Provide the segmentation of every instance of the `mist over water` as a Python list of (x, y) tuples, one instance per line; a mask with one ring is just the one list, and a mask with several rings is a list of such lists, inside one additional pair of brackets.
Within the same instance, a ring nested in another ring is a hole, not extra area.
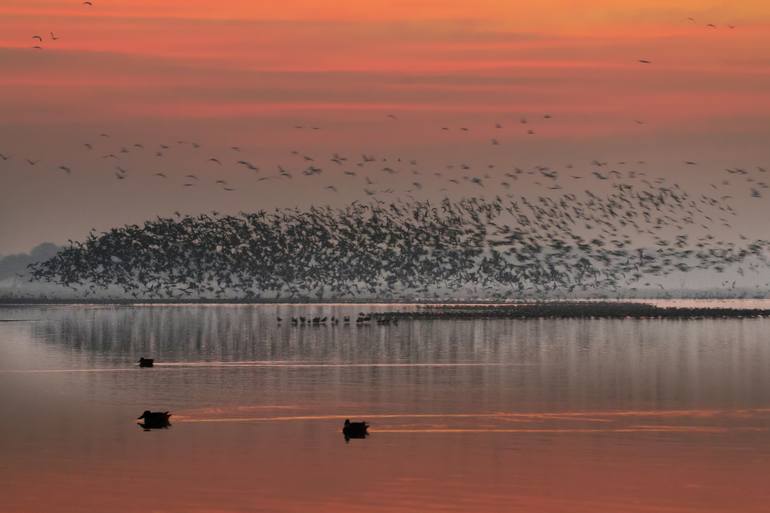
[[(407, 321), (396, 325), (295, 327), (275, 320), (300, 315), (347, 315), (394, 308), (387, 305), (204, 305), (194, 306), (3, 307), (0, 326), (0, 407), (9, 416), (0, 429), (3, 451), (0, 476), (5, 511), (148, 511), (231, 511), (765, 511), (768, 494), (762, 484), (770, 463), (770, 350), (765, 339), (770, 320), (535, 320)], [(172, 411), (171, 428), (144, 433), (134, 422), (145, 409)], [(343, 419), (366, 420), (372, 425), (369, 439), (345, 442), (340, 431)], [(142, 356), (156, 358), (156, 368), (138, 369), (135, 362)]]

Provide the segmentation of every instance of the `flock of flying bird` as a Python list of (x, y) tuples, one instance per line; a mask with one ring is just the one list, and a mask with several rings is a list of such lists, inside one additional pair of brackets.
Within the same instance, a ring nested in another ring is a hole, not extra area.
[(739, 243), (723, 240), (710, 233), (719, 227), (732, 229), (730, 221), (737, 214), (726, 199), (703, 194), (693, 194), (665, 180), (596, 171), (594, 179), (612, 182), (607, 192), (589, 191), (532, 197), (508, 194), (503, 197), (384, 202), (378, 198), (368, 204), (356, 201), (342, 208), (323, 206), (223, 215), (216, 212), (194, 216), (159, 217), (141, 225), (128, 225), (100, 234), (92, 233), (84, 242), (73, 242), (48, 261), (30, 266), (31, 277), (75, 288), (87, 294), (115, 287), (136, 298), (275, 298), (326, 297), (428, 298), (455, 297), (460, 290), (475, 297), (499, 299), (568, 294), (578, 291), (614, 291), (659, 285), (669, 275), (697, 270), (720, 272), (735, 268), (739, 274), (767, 271), (770, 240), (750, 240), (741, 234)]
[[(151, 171), (138, 175), (144, 178), (172, 182), (175, 178), (183, 188), (204, 187), (208, 181), (224, 192), (236, 191), (236, 186), (227, 179), (233, 175), (242, 182), (297, 184), (297, 179), (310, 179), (307, 185), (332, 193), (339, 193), (339, 187), (357, 190), (373, 200), (385, 195), (405, 194), (413, 200), (416, 193), (436, 189), (445, 195), (467, 192), (467, 186), (481, 193), (488, 191), (487, 185), (507, 193), (516, 188), (541, 188), (549, 191), (570, 190), (587, 178), (608, 182), (623, 180), (653, 180), (652, 175), (640, 170), (646, 167), (646, 161), (636, 160), (610, 162), (596, 159), (585, 166), (569, 163), (562, 166), (538, 165), (531, 168), (499, 163), (498, 155), (489, 154), (491, 162), (479, 164), (464, 161), (430, 165), (409, 157), (364, 153), (355, 157), (337, 152), (325, 157), (293, 149), (283, 162), (266, 164), (254, 162), (247, 149), (233, 145), (217, 152), (209, 151), (199, 142), (185, 140), (147, 145), (143, 143), (114, 143), (111, 134), (101, 132), (95, 141), (82, 143), (84, 158), (91, 158), (86, 166), (93, 167), (94, 163), (110, 172), (118, 182), (137, 176), (132, 167)], [(723, 169), (724, 175), (709, 184), (722, 201), (732, 199), (744, 190), (753, 198), (761, 198), (768, 188), (767, 167), (757, 166), (752, 168), (740, 167)], [(41, 164), (40, 158), (18, 157), (4, 150), (0, 154), (0, 170), (18, 161), (21, 167), (52, 169), (70, 175), (81, 167), (70, 163)], [(503, 124), (497, 122), (483, 129), (503, 131)], [(699, 162), (684, 159), (680, 164), (686, 167), (698, 166)], [(519, 122), (526, 125), (532, 121), (523, 116)], [(320, 183), (322, 176), (329, 176), (330, 183)], [(459, 131), (470, 132), (471, 128), (462, 125)], [(491, 144), (499, 147), (500, 141), (494, 137)], [(544, 114), (543, 120), (553, 119), (550, 114)], [(451, 130), (445, 126), (440, 130)]]
[[(547, 166), (501, 168), (496, 164), (450, 163), (429, 172), (414, 159), (363, 154), (355, 158), (337, 153), (325, 158), (293, 150), (290, 163), (277, 164), (270, 173), (252, 161), (238, 146), (228, 147), (226, 156), (207, 154), (200, 143), (181, 140), (153, 146), (136, 143), (112, 145), (111, 134), (101, 133), (98, 141), (83, 143), (83, 149), (110, 164), (116, 181), (133, 176), (125, 160), (138, 154), (151, 156), (156, 162), (183, 147), (200, 164), (216, 169), (236, 166), (260, 181), (297, 179), (329, 174), (329, 166), (348, 178), (359, 180), (368, 202), (355, 201), (339, 209), (326, 206), (224, 215), (218, 213), (155, 218), (142, 225), (127, 225), (71, 243), (50, 260), (30, 266), (31, 277), (75, 288), (88, 294), (115, 287), (134, 297), (164, 298), (283, 297), (448, 297), (464, 289), (476, 297), (515, 298), (593, 290), (610, 291), (656, 286), (673, 274), (697, 270), (745, 272), (767, 270), (770, 241), (740, 237), (740, 243), (718, 239), (710, 231), (730, 228), (736, 212), (730, 205), (738, 185), (747, 187), (752, 198), (760, 198), (768, 187), (762, 167), (727, 169), (724, 177), (711, 185), (717, 194), (690, 193), (679, 185), (639, 170), (646, 162), (592, 162), (586, 173), (569, 163), (562, 170)], [(411, 195), (439, 180), (444, 193), (493, 190), (493, 196), (429, 201)], [(184, 188), (203, 185), (203, 175), (187, 171), (181, 184)], [(513, 192), (526, 179), (543, 192), (527, 196)], [(537, 134), (530, 118), (518, 119), (528, 135)], [(236, 188), (219, 176), (214, 183), (227, 193)], [(153, 169), (152, 178), (169, 181), (171, 172)], [(441, 127), (441, 131), (471, 132), (470, 126)], [(75, 166), (60, 163), (55, 169), (70, 175)], [(323, 189), (336, 194), (340, 180), (323, 185)], [(318, 126), (296, 125), (297, 130), (321, 130)], [(40, 161), (25, 157), (24, 165), (37, 166)], [(36, 48), (42, 49), (43, 37), (35, 34)], [(0, 165), (14, 156), (0, 153)], [(491, 137), (491, 145), (500, 146), (500, 137)], [(382, 187), (389, 178), (399, 185)], [(553, 118), (550, 114), (542, 114), (543, 123)], [(494, 123), (494, 130), (504, 130), (502, 123)], [(50, 41), (60, 39), (51, 31)]]
[[(44, 49), (43, 44), (46, 39), (42, 36), (37, 34), (32, 36), (32, 39), (36, 40), (39, 43), (32, 46), (32, 49), (39, 50)], [(49, 32), (49, 40), (54, 42), (60, 39), (54, 32)], [(93, 1), (82, 1), (82, 5), (88, 7), (93, 7)]]

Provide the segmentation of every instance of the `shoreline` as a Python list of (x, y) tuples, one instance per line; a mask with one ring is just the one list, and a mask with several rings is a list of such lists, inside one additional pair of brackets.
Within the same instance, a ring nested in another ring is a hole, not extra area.
[[(608, 300), (604, 299), (523, 301), (502, 303), (498, 302), (475, 302), (463, 301), (449, 302), (361, 300), (354, 301), (306, 300), (290, 302), (283, 299), (255, 301), (211, 301), (197, 300), (177, 301), (157, 300), (153, 301), (103, 300), (79, 301), (62, 300), (34, 301), (0, 301), (0, 308), (62, 306), (103, 306), (126, 307), (198, 306), (202, 307), (278, 305), (291, 306), (356, 306), (391, 307), (384, 311), (370, 313), (372, 320), (380, 324), (388, 324), (400, 321), (482, 320), (509, 319), (741, 319), (770, 318), (770, 306), (727, 306), (717, 304), (710, 306), (708, 302), (718, 303), (730, 300), (701, 299), (704, 305), (670, 306), (652, 304), (657, 300), (628, 299)], [(404, 306), (414, 307), (408, 310), (398, 310)]]
[(143, 298), (133, 299), (111, 298), (100, 299), (14, 298), (0, 298), (0, 308), (8, 306), (100, 305), (133, 306), (156, 305), (408, 305), (418, 306), (477, 307), (481, 306), (498, 307), (530, 305), (559, 304), (563, 305), (576, 304), (594, 305), (601, 304), (648, 304), (665, 301), (701, 302), (752, 301), (770, 301), (768, 297), (638, 297), (612, 298), (569, 298), (523, 299), (503, 301), (493, 300), (447, 299), (443, 300), (431, 299), (364, 298), (358, 299), (340, 298), (318, 299), (307, 298), (247, 299), (151, 299)]
[(664, 307), (646, 303), (625, 301), (611, 302), (606, 301), (590, 302), (565, 301), (563, 302), (545, 302), (511, 305), (507, 304), (491, 305), (471, 305), (465, 306), (443, 305), (412, 311), (373, 313), (372, 317), (378, 322), (385, 324), (392, 322), (412, 320), (430, 320), (527, 319), (716, 319), (770, 318), (770, 308), (690, 307)]

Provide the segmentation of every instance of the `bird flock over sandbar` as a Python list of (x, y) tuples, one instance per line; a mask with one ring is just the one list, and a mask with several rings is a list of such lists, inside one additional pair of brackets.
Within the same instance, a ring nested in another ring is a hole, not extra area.
[[(768, 241), (743, 236), (733, 242), (713, 235), (715, 230), (736, 231), (734, 201), (763, 199), (768, 188), (765, 166), (733, 166), (711, 184), (709, 193), (690, 191), (669, 179), (652, 175), (643, 159), (612, 162), (597, 158), (587, 165), (575, 164), (525, 166), (500, 162), (508, 139), (546, 134), (557, 113), (544, 112), (494, 121), (480, 127), (469, 123), (437, 124), (432, 129), (453, 137), (464, 134), (489, 146), (490, 162), (459, 161), (428, 165), (410, 156), (336, 152), (326, 156), (296, 149), (279, 162), (259, 162), (244, 145), (216, 147), (182, 137), (151, 142), (122, 141), (105, 131), (80, 144), (85, 161), (49, 161), (0, 148), (0, 170), (9, 166), (53, 170), (71, 178), (83, 169), (102, 168), (121, 185), (136, 179), (164, 182), (190, 191), (209, 188), (228, 194), (256, 184), (263, 188), (309, 186), (330, 198), (354, 191), (361, 199), (333, 208), (323, 196), (314, 206), (239, 213), (159, 216), (140, 225), (122, 226), (72, 242), (52, 259), (30, 266), (32, 279), (60, 284), (90, 294), (116, 288), (133, 297), (176, 299), (251, 299), (311, 297), (444, 298), (461, 291), (501, 299), (596, 290), (611, 291), (661, 287), (671, 274), (696, 271), (760, 273), (768, 268)], [(54, 30), (32, 36), (37, 50), (60, 39)], [(731, 24), (704, 23), (691, 17), (680, 22), (711, 30), (736, 28)], [(292, 124), (291, 130), (313, 133), (324, 129), (318, 123)], [(387, 123), (403, 123), (402, 114), (384, 114)], [(639, 56), (635, 64), (653, 65), (656, 56)], [(683, 159), (679, 166), (699, 166), (697, 160)], [(735, 288), (735, 280), (725, 279), (721, 285)], [(647, 120), (629, 118), (636, 125), (647, 125)], [(83, 1), (82, 8), (92, 9), (95, 2)]]
[[(759, 201), (768, 187), (766, 166), (732, 166), (695, 192), (649, 170), (644, 159), (610, 162), (599, 158), (585, 164), (518, 166), (498, 163), (450, 162), (436, 168), (409, 157), (360, 153), (360, 158), (335, 152), (328, 158), (293, 149), (273, 172), (265, 172), (247, 148), (235, 144), (215, 152), (202, 143), (187, 139), (155, 144), (117, 142), (106, 131), (81, 147), (94, 161), (109, 162), (119, 183), (139, 173), (147, 180), (180, 180), (182, 187), (205, 187), (208, 181), (225, 193), (237, 190), (220, 171), (229, 166), (247, 174), (240, 180), (253, 180), (266, 186), (295, 188), (300, 182), (325, 194), (339, 194), (339, 187), (361, 198), (341, 207), (331, 207), (321, 198), (315, 206), (240, 213), (160, 216), (141, 225), (126, 225), (98, 235), (94, 230), (84, 242), (73, 242), (52, 259), (30, 267), (32, 278), (71, 287), (90, 295), (116, 288), (133, 297), (165, 299), (240, 299), (351, 297), (446, 299), (461, 290), (465, 296), (501, 299), (592, 291), (634, 290), (655, 287), (665, 290), (664, 277), (701, 269), (726, 274), (722, 288), (736, 288), (730, 269), (742, 276), (767, 269), (767, 240), (754, 240), (739, 232), (733, 200)], [(147, 159), (157, 162), (182, 151), (187, 162), (209, 167), (201, 174), (170, 166), (164, 171), (154, 171)], [(71, 177), (76, 171), (70, 163), (61, 163), (56, 169)], [(732, 241), (713, 235), (716, 230), (735, 233), (740, 239)], [(14, 155), (0, 151), (0, 167), (14, 161)], [(41, 159), (24, 158), (21, 166), (38, 167)], [(694, 169), (701, 163), (687, 158), (677, 165)], [(756, 289), (770, 285), (757, 280)], [(137, 171), (129, 170), (131, 156)], [(439, 194), (445, 199), (424, 199)]]
[[(701, 194), (695, 197), (679, 186), (646, 181), (617, 181), (606, 194), (589, 191), (531, 198), (512, 194), (504, 197), (361, 203), (357, 201), (341, 208), (318, 206), (224, 215), (219, 213), (158, 217), (139, 225), (125, 225), (71, 244), (50, 260), (30, 266), (33, 278), (84, 290), (88, 294), (115, 286), (134, 297), (175, 299), (236, 297), (246, 299), (323, 297), (432, 298), (450, 297), (460, 290), (472, 290), (475, 295), (501, 299), (578, 291), (632, 289), (652, 285), (675, 272), (736, 270), (741, 274), (767, 270), (769, 241), (744, 238), (735, 242), (720, 239), (708, 232), (713, 225), (726, 224), (735, 211), (717, 198)], [(705, 229), (705, 234), (693, 238), (687, 233), (689, 227)], [(654, 243), (640, 246), (639, 237), (647, 237)]]

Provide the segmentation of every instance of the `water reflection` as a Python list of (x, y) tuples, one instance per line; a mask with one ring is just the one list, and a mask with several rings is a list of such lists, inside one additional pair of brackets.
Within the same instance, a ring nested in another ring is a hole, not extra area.
[[(159, 511), (183, 512), (234, 511), (592, 511), (765, 511), (770, 495), (763, 483), (770, 466), (770, 349), (766, 338), (770, 320), (574, 320), (403, 322), (396, 326), (292, 326), (276, 318), (356, 315), (388, 306), (238, 306), (206, 307), (51, 307), (5, 311), (2, 317), (38, 320), (0, 324), (0, 407), (27, 421), (0, 425), (4, 456), (0, 466), (0, 489), (7, 511), (147, 511), (136, 496)], [(173, 427), (145, 435), (134, 426), (139, 411), (173, 411)], [(345, 419), (369, 422), (372, 437), (345, 444), (339, 435)], [(156, 359), (152, 369), (139, 369), (139, 357)], [(152, 476), (145, 471), (148, 453), (154, 459)]]
[[(358, 388), (363, 398), (379, 405), (386, 387), (421, 402), (430, 397), (436, 406), (458, 407), (455, 387), (463, 388), (463, 401), (480, 408), (536, 408), (585, 407), (622, 408), (629, 406), (671, 409), (686, 404), (724, 406), (739, 402), (752, 406), (764, 404), (770, 381), (770, 351), (762, 336), (770, 324), (768, 320), (632, 321), (613, 320), (555, 321), (445, 321), (409, 322), (394, 326), (296, 328), (277, 324), (275, 317), (301, 313), (301, 306), (236, 307), (54, 308), (38, 315), (44, 320), (27, 325), (34, 341), (48, 345), (56, 357), (45, 366), (39, 361), (20, 366), (31, 370), (66, 369), (94, 372), (123, 369), (143, 356), (156, 358), (154, 371), (167, 378), (172, 371), (193, 380), (233, 382), (243, 380), (272, 397), (276, 385), (289, 394), (314, 380), (333, 384), (336, 390)], [(308, 306), (308, 315), (354, 315), (365, 306)]]

